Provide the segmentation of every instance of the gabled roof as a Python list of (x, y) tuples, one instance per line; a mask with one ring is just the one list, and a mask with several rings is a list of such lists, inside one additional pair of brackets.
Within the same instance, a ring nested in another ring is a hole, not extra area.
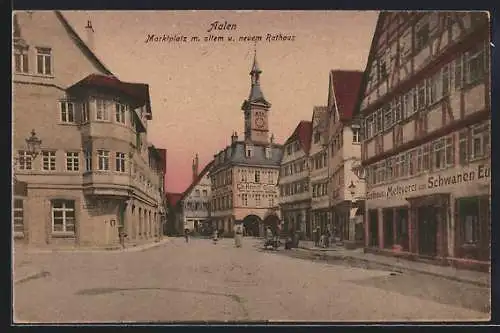
[(181, 201), (185, 199), (190, 193), (195, 186), (199, 184), (200, 180), (206, 175), (214, 163), (213, 160), (207, 164), (198, 175), (196, 179), (189, 185), (187, 189), (183, 192), (181, 197), (179, 201)]
[(310, 148), (311, 144), (312, 132), (312, 121), (300, 121), (291, 136), (286, 140), (285, 145), (293, 141), (298, 139), (299, 142), (304, 152), (308, 155)]
[(346, 70), (332, 70), (330, 73), (330, 93), (335, 97), (335, 101), (339, 115), (340, 121), (350, 121), (353, 116), (359, 94), (363, 73), (362, 71)]
[(313, 107), (312, 124), (313, 128), (319, 125), (321, 125), (325, 126), (327, 124), (325, 124), (327, 117), (327, 106), (315, 106)]
[(167, 199), (168, 204), (172, 207), (175, 207), (180, 200), (182, 196), (182, 193), (177, 193), (167, 192), (165, 195)]
[(109, 75), (112, 75), (112, 73), (94, 53), (78, 35), (60, 11), (56, 10), (55, 13), (58, 18), (68, 32), (70, 36), (80, 48), (84, 53), (87, 56), (104, 72)]

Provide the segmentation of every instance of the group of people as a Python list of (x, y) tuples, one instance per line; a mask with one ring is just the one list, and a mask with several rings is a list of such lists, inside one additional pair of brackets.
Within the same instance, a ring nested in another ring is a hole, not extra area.
[(318, 227), (313, 230), (313, 238), (315, 245), (315, 247), (319, 247), (328, 248), (330, 245), (330, 241), (332, 237), (330, 230), (326, 229), (322, 234), (320, 227)]

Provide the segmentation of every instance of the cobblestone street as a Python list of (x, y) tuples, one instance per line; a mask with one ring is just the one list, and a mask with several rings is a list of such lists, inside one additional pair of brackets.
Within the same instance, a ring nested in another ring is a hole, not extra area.
[(16, 267), (27, 267), (44, 273), (30, 279), (20, 280), (14, 287), (14, 322), (117, 322), (219, 321), (405, 321), (410, 320), (443, 321), (487, 320), (489, 316), (489, 289), (419, 274), (392, 273), (387, 269), (353, 267), (301, 259), (277, 253), (261, 251), (258, 239), (245, 238), (243, 248), (234, 248), (232, 239), (225, 239), (215, 245), (208, 239), (193, 239), (187, 244), (179, 237), (155, 248), (136, 252), (19, 253), (14, 257)]

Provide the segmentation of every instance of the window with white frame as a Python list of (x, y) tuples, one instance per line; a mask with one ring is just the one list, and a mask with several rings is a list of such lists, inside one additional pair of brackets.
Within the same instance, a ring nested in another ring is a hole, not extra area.
[(360, 143), (360, 129), (358, 128), (352, 128), (353, 138), (353, 143)]
[(273, 172), (271, 171), (269, 171), (268, 174), (268, 182), (269, 184), (273, 184), (274, 182), (273, 176)]
[(445, 163), (447, 167), (455, 165), (454, 164), (455, 160), (454, 155), (455, 151), (454, 146), (454, 138), (453, 136), (449, 136), (445, 138)]
[(415, 160), (414, 162), (415, 151), (410, 151), (406, 153), (406, 158), (408, 170), (408, 175), (411, 176), (415, 174)]
[(88, 103), (84, 101), (84, 102), (81, 103), (81, 123), (83, 124), (88, 123), (90, 119), (89, 116)]
[(418, 52), (424, 48), (428, 43), (430, 39), (430, 32), (428, 18), (424, 16), (417, 24), (415, 30), (415, 52)]
[(102, 99), (97, 99), (95, 100), (96, 104), (96, 120), (107, 121), (109, 121), (109, 116), (107, 106), (107, 101)]
[(245, 170), (241, 170), (241, 181), (243, 182), (247, 182), (247, 171)]
[(109, 170), (109, 151), (105, 150), (97, 150), (98, 162), (98, 170), (104, 171)]
[(375, 132), (375, 127), (374, 129), (375, 123), (374, 119), (373, 114), (366, 118), (366, 138), (369, 139), (373, 136)]
[(42, 169), (46, 171), (52, 171), (56, 170), (56, 152), (54, 151), (42, 151)]
[(411, 89), (403, 95), (403, 102), (402, 100), (403, 106), (402, 104), (404, 114), (404, 118), (407, 118), (413, 115), (416, 111), (414, 100), (414, 89)]
[(73, 102), (69, 101), (60, 101), (60, 108), (61, 122), (66, 123), (74, 123), (75, 121), (75, 105)]
[(271, 152), (271, 148), (267, 147), (265, 149), (265, 155), (267, 159), (270, 159), (272, 157)]
[(467, 84), (473, 84), (481, 82), (483, 80), (486, 73), (486, 67), (485, 50), (484, 45), (482, 42), (478, 47), (466, 53), (466, 64), (465, 71), (466, 80)]
[(242, 200), (242, 206), (247, 206), (248, 204), (248, 194), (244, 193), (246, 194), (242, 194), (241, 196)]
[(255, 194), (255, 202), (257, 207), (261, 206), (261, 198), (260, 194)]
[[(116, 152), (115, 167), (116, 171), (119, 172), (125, 172), (126, 170), (126, 165), (125, 167), (126, 162), (125, 153), (121, 152)], [(197, 190), (198, 192), (200, 191), (198, 190)]]
[(381, 113), (383, 110), (384, 116), (384, 130), (386, 130), (390, 128), (393, 124), (393, 109), (388, 105), (381, 110)]
[(464, 165), (468, 162), (469, 158), (469, 132), (466, 128), (465, 130), (460, 131), (458, 135), (458, 141), (459, 159), (459, 164)]
[(385, 173), (386, 171), (385, 179), (389, 181), (393, 179), (394, 177), (394, 173), (393, 164), (394, 158), (388, 158), (386, 161), (386, 166)]
[(38, 47), (36, 48), (37, 56), (37, 73), (41, 75), (52, 75), (52, 63), (51, 50), (50, 48), (42, 47)]
[(79, 171), (79, 153), (77, 152), (66, 152), (66, 170), (69, 171)]
[(375, 121), (376, 127), (374, 135), (375, 134), (376, 134), (383, 130), (383, 111), (380, 109), (375, 112)]
[(28, 73), (29, 71), (28, 51), (27, 47), (18, 46), (14, 46), (14, 64), (15, 72), (20, 73)]
[(427, 144), (423, 146), (423, 171), (429, 171), (431, 167), (431, 151), (430, 153), (431, 145), (429, 144)]
[(463, 63), (464, 61), (464, 54), (460, 54), (453, 60), (454, 74), (454, 86), (455, 90), (458, 90), (462, 88), (464, 79)]
[(75, 201), (71, 200), (52, 200), (52, 232), (57, 233), (75, 233)]
[(14, 233), (24, 233), (24, 203), (23, 199), (14, 199), (13, 220), (13, 229)]
[(29, 152), (20, 150), (18, 153), (18, 168), (21, 170), (32, 170), (32, 156)]
[(444, 138), (442, 138), (437, 140), (432, 143), (433, 155), (433, 170), (438, 170), (442, 169), (446, 166), (445, 159), (445, 142)]
[(472, 128), (472, 154), (471, 159), (477, 159), (489, 156), (490, 152), (490, 126), (488, 123), (477, 125)]
[(115, 118), (116, 122), (124, 124), (126, 123), (126, 116), (127, 106), (124, 104), (119, 103), (115, 103)]
[(92, 151), (90, 148), (86, 148), (84, 153), (85, 163), (85, 171), (92, 171)]
[(448, 64), (444, 66), (441, 71), (442, 73), (442, 82), (441, 86), (442, 90), (442, 96), (447, 96), (448, 94), (449, 96), (451, 83), (450, 66), (451, 68), (450, 64)]

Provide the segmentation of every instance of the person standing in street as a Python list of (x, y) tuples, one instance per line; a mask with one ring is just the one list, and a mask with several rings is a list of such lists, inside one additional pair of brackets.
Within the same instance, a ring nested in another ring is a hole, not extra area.
[(218, 238), (218, 233), (217, 229), (214, 229), (212, 236), (213, 242), (213, 244), (217, 244)]
[(241, 223), (239, 223), (234, 225), (234, 232), (235, 246), (239, 248), (239, 247), (243, 247), (242, 246), (243, 229)]
[(184, 235), (186, 243), (188, 243), (189, 239), (189, 230), (187, 227), (184, 231)]

